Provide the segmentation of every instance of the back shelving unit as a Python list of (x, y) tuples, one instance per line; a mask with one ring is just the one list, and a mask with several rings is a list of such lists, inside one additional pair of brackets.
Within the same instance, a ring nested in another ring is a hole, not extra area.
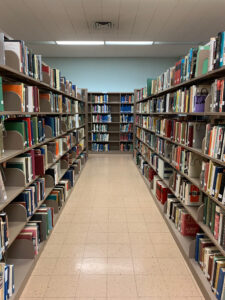
[[(42, 71), (43, 81), (40, 81), (20, 72), (20, 62), (14, 53), (5, 52), (6, 65), (0, 65), (0, 101), (4, 108), (0, 113), (1, 125), (4, 123), (6, 130), (3, 138), (1, 135), (1, 151), (0, 160), (4, 183), (1, 187), (0, 211), (6, 213), (8, 220), (8, 240), (2, 252), (2, 260), (8, 265), (14, 265), (14, 293), (9, 299), (18, 299), (51, 233), (52, 224), (55, 224), (64, 206), (64, 202), (68, 199), (79, 177), (87, 158), (87, 129), (86, 125), (87, 113), (87, 89), (82, 89), (75, 97), (63, 82), (58, 89), (51, 86), (49, 74)], [(22, 106), (23, 100), (17, 92), (7, 91), (6, 85), (22, 85), (29, 87), (37, 87), (39, 98), (36, 112), (24, 111)], [(21, 238), (21, 232), (25, 227), (30, 226), (37, 224), (41, 239), (37, 242), (37, 249), (33, 244), (33, 238)], [(17, 129), (7, 130), (7, 122), (18, 122), (23, 119), (29, 124), (31, 136), (22, 135)], [(19, 155), (24, 157), (28, 155), (32, 163), (32, 172), (25, 171), (14, 165), (10, 168), (10, 163), (18, 159)], [(16, 202), (22, 194), (31, 189), (34, 191), (29, 207), (26, 206), (27, 200)], [(34, 217), (43, 212), (52, 217), (51, 221), (34, 221)], [(30, 118), (43, 121), (36, 128)], [(36, 156), (42, 156), (45, 150), (45, 159), (36, 162)], [(42, 140), (34, 143), (35, 135), (39, 138), (43, 132)], [(53, 101), (58, 108), (54, 110), (52, 106)], [(49, 99), (45, 99), (45, 95), (51, 95)], [(38, 197), (35, 189), (38, 185)], [(35, 161), (35, 172), (34, 170), (33, 157)], [(40, 186), (38, 182), (45, 183)], [(1, 247), (3, 242), (1, 234)], [(3, 193), (4, 185), (6, 194)], [(45, 224), (49, 224), (46, 230)], [(38, 162), (43, 163), (40, 167)], [(48, 122), (53, 122), (53, 126)], [(54, 120), (49, 117), (54, 117)]]
[[(225, 139), (224, 134), (225, 114), (224, 109), (215, 109), (216, 105), (214, 101), (218, 101), (218, 95), (212, 93), (215, 82), (217, 88), (219, 79), (224, 80), (225, 74), (225, 67), (208, 72), (208, 73), (173, 86), (143, 99), (138, 99), (139, 90), (135, 90), (135, 103), (136, 109), (134, 158), (154, 200), (169, 228), (201, 289), (206, 299), (216, 299), (217, 290), (209, 280), (203, 268), (204, 263), (200, 266), (195, 258), (196, 252), (196, 237), (181, 235), (179, 225), (168, 216), (168, 198), (162, 203), (159, 199), (157, 182), (160, 182), (161, 188), (174, 199), (179, 207), (187, 212), (199, 227), (199, 232), (203, 233), (209, 240), (208, 245), (214, 245), (221, 255), (225, 257), (225, 235), (223, 227), (223, 221), (225, 213), (224, 175), (225, 165), (224, 155)], [(191, 105), (195, 106), (197, 102), (190, 104), (191, 94), (195, 87), (209, 88), (209, 92), (204, 99), (204, 105), (200, 108), (190, 109)], [(187, 184), (193, 188), (193, 192), (186, 193)], [(220, 100), (218, 105), (224, 105), (223, 98), (220, 93)], [(193, 200), (189, 200), (190, 195), (198, 196)], [(211, 176), (207, 170), (212, 170)], [(221, 178), (216, 177), (221, 172)], [(217, 216), (221, 222), (216, 225), (218, 221)], [(186, 92), (189, 96), (185, 99)]]
[(98, 93), (88, 93), (88, 149), (94, 153), (102, 152), (113, 153), (131, 153), (133, 150), (133, 126), (134, 106), (133, 93)]

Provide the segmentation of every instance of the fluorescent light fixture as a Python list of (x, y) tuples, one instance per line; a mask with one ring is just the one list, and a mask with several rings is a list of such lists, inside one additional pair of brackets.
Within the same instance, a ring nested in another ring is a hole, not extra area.
[(56, 41), (56, 44), (59, 45), (104, 45), (104, 41)]
[(108, 45), (132, 45), (136, 46), (141, 45), (152, 45), (153, 43), (153, 41), (105, 41), (105, 44)]

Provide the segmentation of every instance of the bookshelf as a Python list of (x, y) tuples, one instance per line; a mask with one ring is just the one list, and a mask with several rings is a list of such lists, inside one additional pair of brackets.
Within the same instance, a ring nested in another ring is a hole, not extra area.
[(88, 95), (88, 150), (94, 153), (131, 153), (133, 150), (133, 143), (134, 139), (133, 132), (133, 124), (134, 108), (133, 93), (95, 93), (90, 92)]
[[(14, 274), (15, 292), (9, 299), (19, 299), (21, 293), (34, 267), (52, 232), (50, 229), (45, 239), (40, 241), (38, 254), (35, 254), (34, 248), (32, 240), (17, 238), (28, 224), (28, 222), (34, 222), (33, 217), (42, 209), (43, 205), (51, 209), (54, 226), (78, 180), (87, 159), (87, 142), (88, 138), (87, 123), (87, 89), (82, 89), (75, 95), (61, 82), (59, 90), (50, 85), (50, 79), (47, 74), (44, 74), (42, 82), (20, 72), (18, 68), (19, 64), (15, 57), (10, 61), (10, 56), (6, 53), (6, 61), (10, 65), (0, 65), (0, 80), (2, 77), (2, 87), (0, 82), (0, 93), (5, 84), (22, 84), (38, 88), (38, 93), (52, 94), (57, 100), (57, 94), (63, 99), (60, 110), (53, 110), (49, 103), (40, 97), (40, 101), (38, 107), (40, 111), (34, 112), (23, 111), (21, 106), (22, 100), (16, 93), (8, 92), (3, 92), (3, 99), (5, 110), (0, 112), (1, 122), (21, 120), (27, 118), (41, 118), (45, 118), (45, 123), (43, 129), (45, 135), (42, 141), (38, 142), (33, 142), (34, 127), (32, 127), (32, 138), (29, 137), (29, 145), (24, 146), (24, 141), (25, 137), (16, 130), (6, 131), (7, 133), (2, 139), (4, 147), (4, 151), (0, 156), (0, 161), (5, 176), (4, 181), (7, 199), (0, 202), (0, 211), (6, 213), (8, 220), (8, 246), (3, 252), (3, 256), (2, 260), (8, 264), (14, 265)], [(37, 174), (28, 181), (23, 171), (18, 168), (6, 168), (7, 164), (13, 159), (17, 159), (19, 155), (26, 155), (32, 151), (37, 151), (41, 147), (46, 147), (47, 151), (43, 174)], [(32, 210), (28, 216), (28, 208), (15, 202), (18, 196), (30, 189), (39, 181), (43, 180), (45, 184), (43, 197), (33, 205)], [(53, 132), (53, 127), (47, 124), (47, 118), (54, 118), (54, 122), (59, 122), (59, 127), (56, 132)], [(62, 198), (57, 201), (49, 198), (57, 189)], [(59, 152), (54, 152), (50, 147), (50, 143), (57, 144), (60, 148)], [(56, 167), (57, 165), (57, 178), (51, 175), (50, 171)], [(68, 174), (73, 177), (67, 177)]]
[[(187, 124), (187, 129), (190, 123), (200, 123), (205, 125), (205, 132), (207, 124), (211, 124), (212, 128), (217, 126), (224, 125), (224, 112), (216, 112), (212, 111), (213, 103), (213, 98), (211, 93), (207, 96), (204, 112), (175, 111), (166, 111), (166, 105), (157, 112), (152, 102), (159, 103), (163, 98), (165, 102), (169, 99), (169, 95), (174, 95), (179, 90), (185, 91), (195, 85), (212, 85), (214, 81), (225, 76), (225, 66), (205, 74), (170, 87), (157, 93), (140, 100), (137, 100), (138, 89), (134, 91), (135, 107), (135, 133), (134, 158), (143, 179), (148, 187), (150, 193), (165, 221), (192, 272), (202, 291), (205, 299), (216, 299), (216, 295), (212, 292), (211, 287), (199, 265), (194, 258), (195, 254), (195, 246), (196, 240), (194, 237), (184, 236), (179, 232), (174, 223), (167, 215), (167, 202), (163, 205), (159, 200), (154, 189), (154, 180), (150, 180), (148, 170), (152, 168), (158, 178), (174, 197), (190, 215), (199, 227), (199, 232), (203, 232), (209, 239), (216, 248), (220, 251), (221, 255), (225, 256), (225, 249), (205, 220), (207, 216), (205, 215), (206, 204), (209, 199), (219, 207), (221, 213), (224, 213), (225, 207), (224, 198), (219, 198), (215, 196), (215, 191), (209, 190), (202, 184), (202, 171), (202, 163), (214, 163), (215, 167), (225, 167), (225, 161), (221, 158), (215, 157), (214, 149), (210, 155), (206, 151), (207, 140), (204, 132), (204, 138), (200, 140), (200, 147), (191, 146), (187, 143), (187, 139), (182, 140), (182, 130), (174, 131), (172, 136), (167, 136), (166, 126), (162, 125), (165, 120), (173, 122)], [(179, 190), (174, 189), (173, 175), (166, 178), (159, 171), (159, 167), (155, 161), (160, 158), (164, 165), (166, 165), (172, 174), (179, 175), (181, 179), (192, 184), (197, 187), (202, 196), (202, 200), (200, 204), (195, 206), (186, 204), (187, 198), (183, 196)], [(179, 146), (182, 151), (196, 155), (201, 163), (201, 173), (194, 176), (189, 176), (189, 170), (181, 168), (185, 165), (185, 161), (177, 162), (176, 159), (181, 157), (176, 152)], [(171, 150), (167, 152), (164, 147), (167, 142)], [(142, 111), (143, 107), (148, 107), (148, 111)], [(187, 132), (185, 132), (185, 138), (187, 138)], [(194, 139), (198, 138), (198, 134)]]

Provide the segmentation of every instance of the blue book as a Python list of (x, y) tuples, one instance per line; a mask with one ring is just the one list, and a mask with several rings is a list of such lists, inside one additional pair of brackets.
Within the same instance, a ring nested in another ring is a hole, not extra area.
[(4, 300), (7, 300), (8, 298), (8, 289), (9, 279), (8, 281), (9, 277), (9, 269), (8, 265), (5, 265), (4, 278)]
[(220, 271), (218, 281), (216, 294), (216, 298), (220, 300), (221, 298), (222, 293), (223, 289), (224, 280), (225, 272), (225, 268), (221, 268)]
[(213, 185), (211, 193), (212, 197), (213, 196), (215, 195), (215, 191), (216, 187), (217, 177), (219, 173), (223, 173), (223, 167), (217, 167), (216, 165), (214, 176)]
[(196, 235), (196, 239), (195, 254), (195, 261), (198, 262), (199, 254), (199, 242), (200, 238), (206, 237), (205, 236), (205, 234), (203, 233), (197, 233)]
[(221, 34), (221, 38), (220, 53), (220, 61), (219, 64), (221, 68), (223, 66), (223, 62), (224, 48), (224, 36), (225, 32), (222, 32)]

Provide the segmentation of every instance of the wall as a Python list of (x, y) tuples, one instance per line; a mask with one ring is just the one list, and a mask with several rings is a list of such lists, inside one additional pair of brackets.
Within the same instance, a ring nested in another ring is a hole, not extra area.
[(88, 88), (89, 91), (110, 92), (130, 92), (137, 88), (145, 87), (147, 78), (154, 78), (159, 75), (176, 62), (178, 58), (44, 58), (44, 61), (52, 67), (59, 68), (64, 76), (80, 87), (84, 88)]

